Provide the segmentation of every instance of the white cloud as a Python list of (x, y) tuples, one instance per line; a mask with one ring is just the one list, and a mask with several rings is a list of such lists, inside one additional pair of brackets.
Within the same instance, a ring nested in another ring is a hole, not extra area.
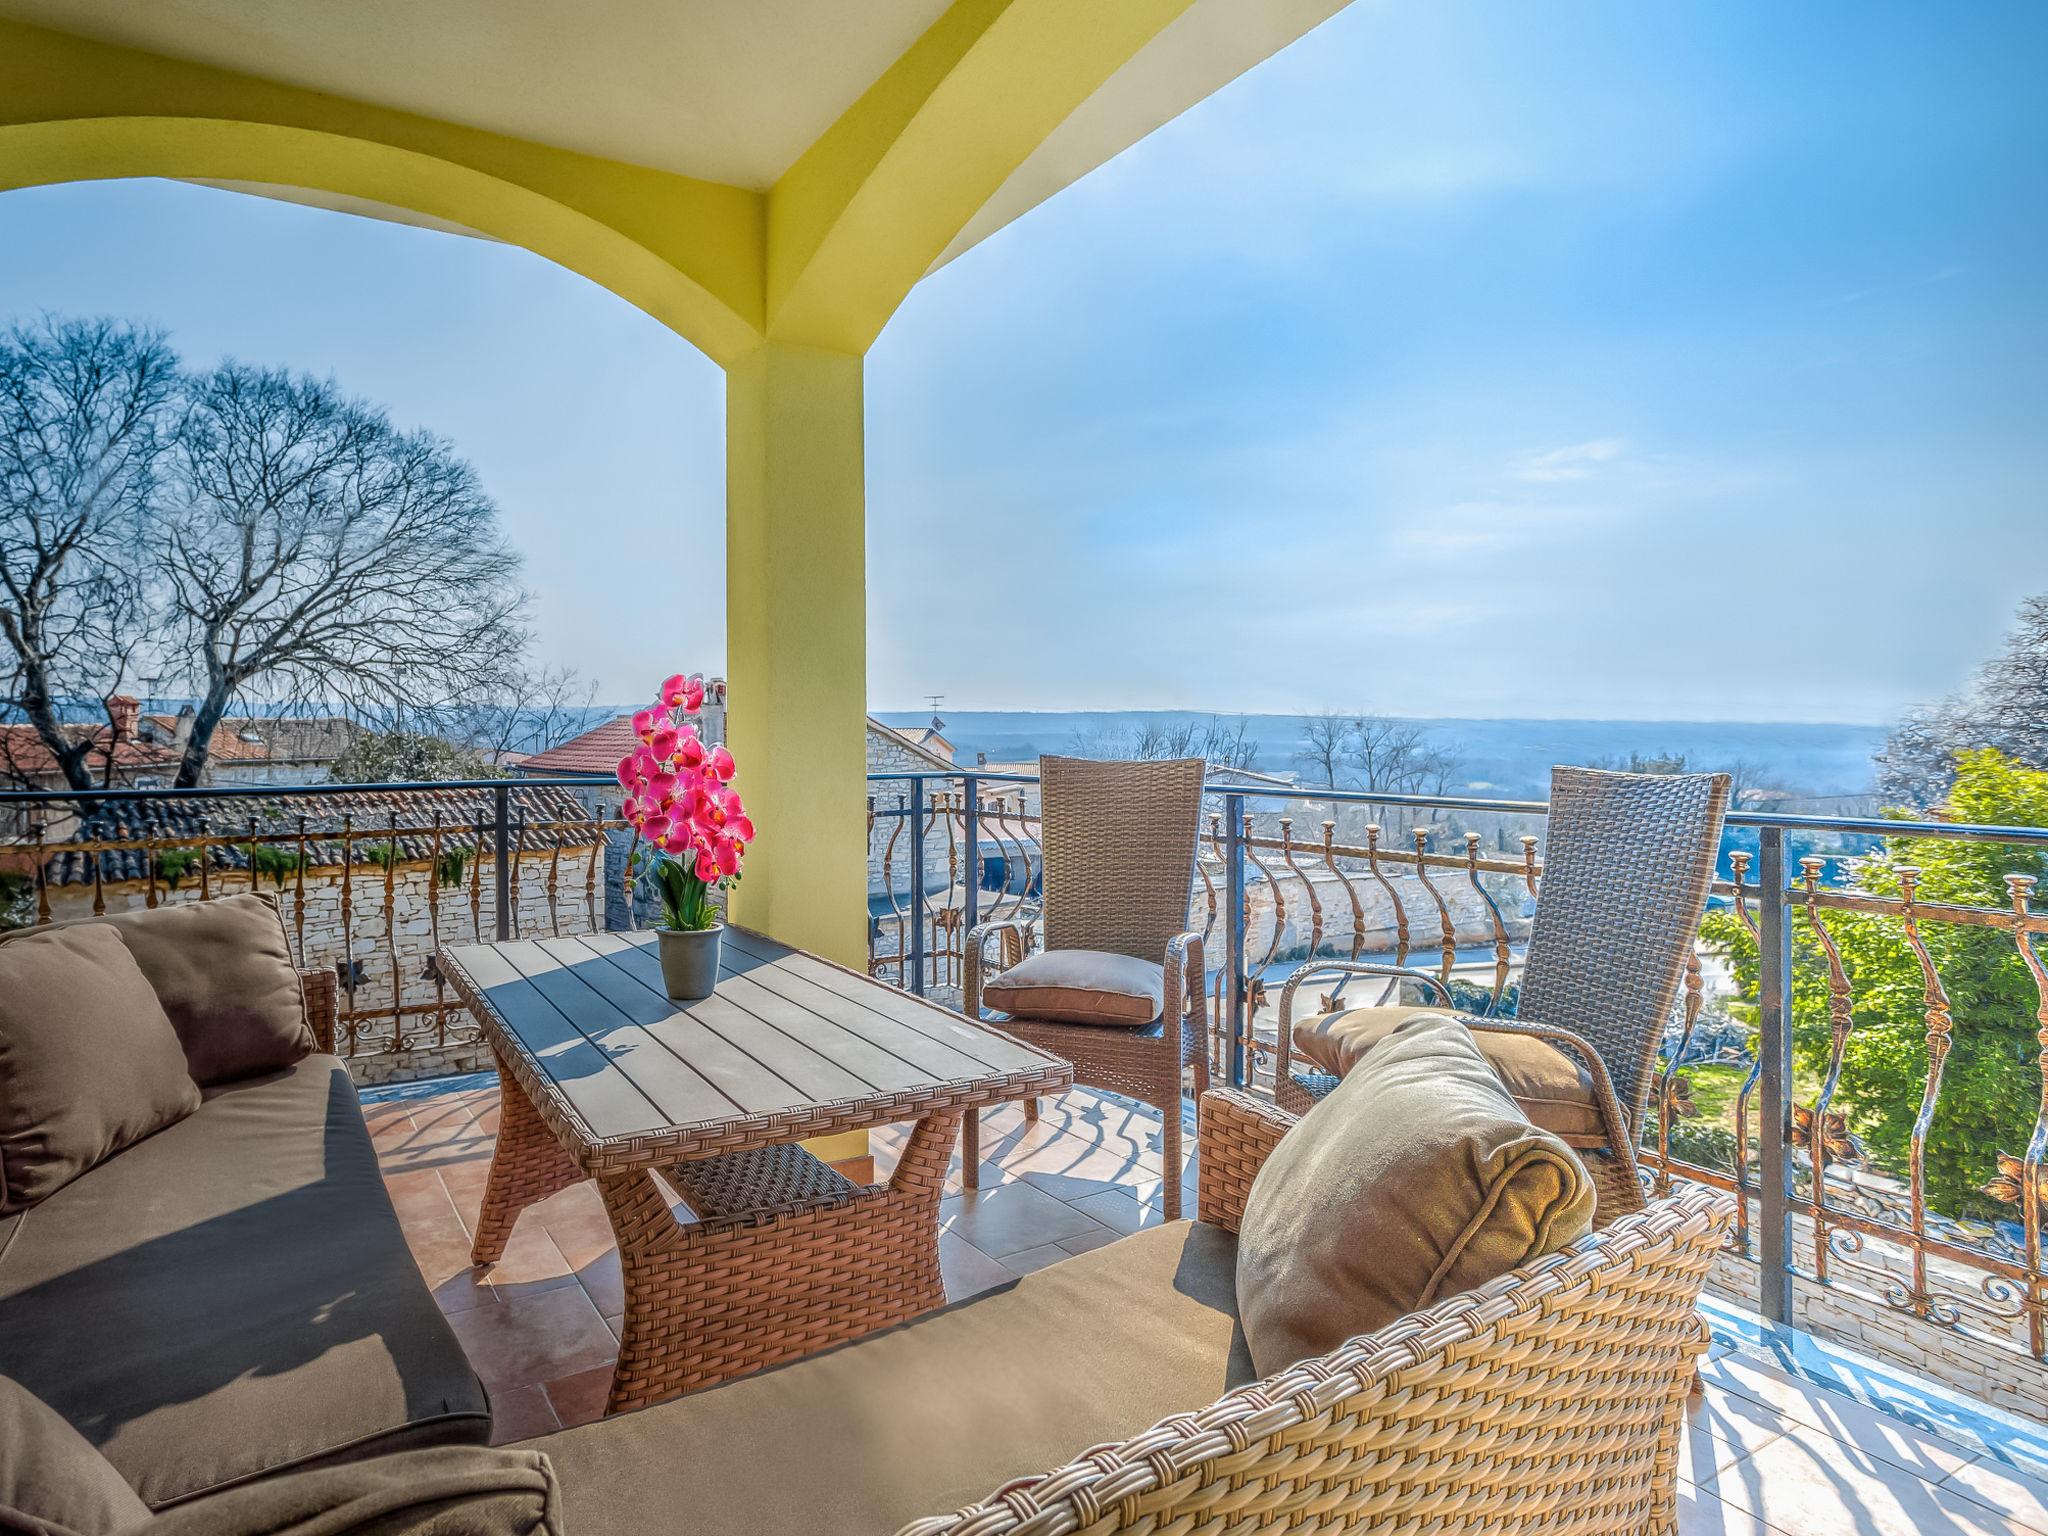
[(1511, 478), (1530, 483), (1551, 483), (1580, 481), (1590, 478), (1621, 457), (1627, 446), (1622, 438), (1605, 438), (1517, 456), (1509, 468)]

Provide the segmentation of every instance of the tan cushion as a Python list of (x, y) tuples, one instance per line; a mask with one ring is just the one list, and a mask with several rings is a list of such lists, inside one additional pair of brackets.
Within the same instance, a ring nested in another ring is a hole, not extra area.
[(1005, 1482), (1060, 1466), (1095, 1444), (1128, 1438), (1171, 1414), (1196, 1411), (1252, 1377), (1233, 1304), (1234, 1239), (1219, 1228), (1176, 1221), (1026, 1275), (1012, 1285), (834, 1351), (645, 1410), (524, 1443), (548, 1456), (561, 1483), (565, 1528), (572, 1533), (686, 1533), (690, 1536), (780, 1536), (784, 1533), (889, 1536), (913, 1518), (949, 1512), (986, 1498)]
[(159, 1514), (125, 1536), (562, 1536), (557, 1487), (547, 1459), (530, 1451), (464, 1446), (410, 1451), (339, 1466), (301, 1470), (214, 1493)]
[(283, 1069), (312, 1053), (315, 1045), (287, 935), (273, 897), (246, 893), (205, 902), (187, 902), (53, 925), (57, 930), (98, 924), (114, 930), (126, 944), (158, 996), (185, 1049), (191, 1077), (204, 1086)]
[[(1530, 1036), (1477, 1029), (1470, 1031), (1478, 1048), (1521, 1108), (1536, 1125), (1564, 1137), (1573, 1145), (1605, 1146), (1608, 1139), (1590, 1075), (1573, 1056), (1545, 1041)], [(1349, 1009), (1298, 1022), (1291, 1032), (1292, 1051), (1308, 1064), (1331, 1076), (1345, 1077), (1359, 1059), (1408, 1019), (1426, 1015), (1443, 1016), (1440, 1009), (1391, 1006)]]
[(152, 1508), (288, 1469), (434, 1445), (485, 1442), (492, 1423), (485, 1392), (406, 1244), (345, 1062), (318, 1053), (277, 1074), (208, 1089), (197, 1111), (80, 1176), (23, 1216), (0, 1219), (0, 1367), (73, 1424)]
[(1595, 1188), (1575, 1155), (1559, 1138), (1534, 1126), (1509, 1097), (1464, 1026), (1445, 1016), (1424, 1014), (1406, 1021), (1367, 1056), (1281, 1140), (1252, 1183), (1240, 1227), (1236, 1293), (1251, 1355), (1262, 1376), (1274, 1373), (1564, 1246), (1590, 1229)]
[(49, 1532), (54, 1536), (108, 1536), (128, 1530), (148, 1515), (147, 1507), (116, 1471), (67, 1421), (19, 1384), (0, 1375), (0, 1532)]
[(115, 934), (102, 927), (36, 932), (0, 948), (0, 1215), (33, 1207), (109, 1156), (196, 1111), (201, 1099), (169, 1019), (131, 955)]
[(1014, 1016), (1072, 1023), (1128, 1027), (1149, 1025), (1161, 1015), (1164, 998), (1164, 971), (1160, 963), (1108, 952), (1085, 950), (1051, 950), (1032, 955), (986, 984), (982, 994), (987, 1005)]

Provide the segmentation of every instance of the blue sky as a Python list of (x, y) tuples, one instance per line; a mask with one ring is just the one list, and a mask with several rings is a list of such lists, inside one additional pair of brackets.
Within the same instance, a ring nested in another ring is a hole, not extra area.
[[(870, 702), (893, 709), (940, 691), (952, 707), (1368, 708), (1403, 714), (1875, 720), (1960, 683), (2025, 595), (2048, 585), (2048, 9), (2029, 4), (1357, 4), (1324, 27), (923, 283), (869, 355)], [(541, 647), (629, 700), (675, 664), (721, 665), (721, 380), (711, 364), (631, 307), (522, 251), (173, 185), (131, 181), (0, 195), (0, 310), (109, 311), (162, 322), (196, 361), (224, 354), (316, 370), (455, 440), (496, 494), (538, 594)], [(618, 598), (649, 537), (703, 566), (672, 607)]]

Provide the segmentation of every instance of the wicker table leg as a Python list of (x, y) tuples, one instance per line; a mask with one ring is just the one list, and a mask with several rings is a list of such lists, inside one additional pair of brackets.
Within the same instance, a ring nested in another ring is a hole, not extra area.
[(480, 1265), (491, 1264), (501, 1257), (518, 1215), (524, 1207), (588, 1177), (561, 1146), (500, 1059), (500, 1118), (491, 1167), (472, 1246), (472, 1263)]
[(920, 1120), (887, 1184), (854, 1188), (846, 1197), (788, 1208), (739, 1211), (696, 1222), (679, 1222), (651, 1173), (642, 1170), (599, 1180), (621, 1255), (626, 1300), (620, 1351), (607, 1401), (606, 1414), (624, 1412), (859, 1338), (943, 1305), (944, 1291), (938, 1256), (938, 1206), (960, 1116), (956, 1110)]

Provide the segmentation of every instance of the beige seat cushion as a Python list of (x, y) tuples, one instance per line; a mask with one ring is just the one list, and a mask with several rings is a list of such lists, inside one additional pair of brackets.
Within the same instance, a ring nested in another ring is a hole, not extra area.
[(1164, 999), (1163, 964), (1113, 953), (1088, 950), (1048, 950), (1031, 956), (987, 983), (982, 994), (987, 1005), (1013, 1016), (1081, 1024), (1099, 1024), (1126, 1027), (1149, 1025), (1161, 1015)]
[(1236, 1286), (1245, 1334), (1258, 1372), (1267, 1376), (1559, 1249), (1590, 1230), (1595, 1190), (1582, 1164), (1561, 1139), (1533, 1125), (1510, 1098), (1464, 1026), (1448, 1016), (1422, 1014), (1401, 1023), (1281, 1140), (1252, 1183), (1240, 1225)]
[(0, 1215), (20, 1212), (48, 1198), (98, 1164), (198, 1110), (201, 1097), (174, 1029), (155, 993), (120, 938), (103, 926), (34, 932), (0, 948)]
[[(1581, 1147), (1605, 1147), (1608, 1139), (1590, 1075), (1574, 1057), (1548, 1042), (1529, 1036), (1475, 1029), (1470, 1032), (1479, 1050), (1533, 1123)], [(1442, 1016), (1442, 1010), (1412, 1006), (1352, 1008), (1297, 1022), (1290, 1033), (1293, 1053), (1328, 1076), (1345, 1077), (1360, 1058), (1410, 1018), (1427, 1015)]]
[(0, 1375), (0, 1532), (53, 1533), (57, 1536), (112, 1536), (146, 1520), (148, 1508), (115, 1470), (68, 1422), (19, 1384)]
[(831, 1532), (838, 1536), (888, 1536), (914, 1517), (946, 1513), (987, 1497), (1006, 1481), (1060, 1466), (1095, 1444), (1127, 1438), (1172, 1413), (1194, 1411), (1252, 1377), (1233, 1303), (1234, 1239), (1221, 1229), (1183, 1221), (1157, 1227), (1031, 1274), (1006, 1287), (852, 1345), (642, 1411), (527, 1442), (549, 1457), (561, 1485), (566, 1531), (740, 1536)]
[(291, 949), (275, 900), (267, 894), (245, 893), (205, 902), (181, 902), (147, 910), (71, 920), (52, 929), (102, 927), (120, 936), (158, 997), (185, 1050), (190, 1076), (203, 1087), (287, 1068), (312, 1053), (315, 1046)]

